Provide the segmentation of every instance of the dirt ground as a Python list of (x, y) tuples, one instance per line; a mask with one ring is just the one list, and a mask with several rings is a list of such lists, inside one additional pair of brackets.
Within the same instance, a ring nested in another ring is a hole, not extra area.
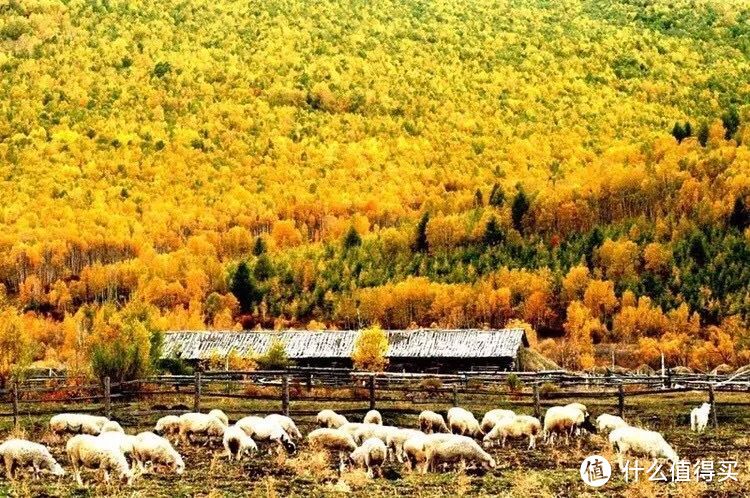
[[(78, 487), (70, 475), (57, 479), (46, 477), (36, 482), (26, 475), (14, 483), (0, 479), (0, 495), (45, 497), (51, 496), (186, 497), (191, 496), (230, 497), (345, 496), (373, 498), (391, 496), (503, 496), (524, 498), (535, 497), (614, 496), (637, 497), (750, 496), (750, 438), (746, 435), (750, 414), (750, 394), (720, 394), (718, 411), (719, 427), (699, 435), (689, 432), (689, 409), (703, 401), (699, 393), (632, 399), (627, 403), (626, 416), (630, 423), (661, 431), (682, 458), (694, 464), (699, 460), (737, 460), (738, 482), (713, 483), (698, 482), (693, 478), (689, 483), (653, 483), (643, 477), (636, 483), (625, 483), (616, 466), (615, 460), (602, 435), (591, 435), (577, 440), (569, 446), (548, 447), (540, 443), (536, 450), (526, 450), (526, 440), (515, 440), (510, 447), (491, 449), (498, 467), (488, 472), (470, 469), (463, 473), (456, 471), (423, 475), (412, 473), (396, 462), (386, 465), (383, 478), (369, 479), (360, 471), (349, 471), (340, 476), (324, 455), (312, 453), (302, 442), (299, 453), (292, 456), (270, 455), (264, 451), (241, 464), (227, 461), (220, 448), (178, 447), (185, 460), (186, 470), (183, 475), (164, 474), (139, 476), (131, 487), (100, 484), (93, 470), (84, 474), (85, 487)], [(599, 489), (589, 487), (580, 479), (579, 470), (582, 460), (592, 454), (601, 454), (613, 463), (613, 478)], [(24, 417), (20, 434), (32, 440), (51, 442), (45, 426), (49, 417)], [(130, 433), (152, 428), (155, 417), (131, 417), (124, 410), (114, 415)], [(399, 415), (384, 408), (385, 424), (416, 427), (416, 415)], [(464, 405), (479, 415), (490, 408), (506, 406), (529, 414), (529, 406), (515, 406), (506, 399), (494, 405)], [(215, 402), (210, 407), (225, 408), (231, 413), (253, 414), (253, 402), (228, 406)], [(615, 413), (614, 406), (583, 399), (594, 417), (602, 412)], [(64, 467), (70, 468), (63, 444), (49, 444), (53, 454)], [(303, 434), (313, 429), (312, 418), (297, 419)], [(2, 430), (3, 439), (11, 433), (7, 424)]]

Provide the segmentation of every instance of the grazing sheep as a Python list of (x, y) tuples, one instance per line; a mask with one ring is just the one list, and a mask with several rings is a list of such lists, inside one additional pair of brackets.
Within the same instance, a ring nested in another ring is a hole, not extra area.
[(575, 406), (553, 406), (546, 411), (544, 419), (544, 438), (549, 444), (554, 445), (555, 435), (564, 434), (568, 443), (570, 438), (578, 428), (584, 428), (593, 433), (597, 430), (587, 419), (585, 413)]
[(349, 421), (342, 415), (338, 414), (332, 410), (328, 409), (324, 409), (318, 413), (316, 418), (319, 425), (324, 428), (338, 428), (347, 423)]
[(379, 438), (369, 438), (359, 447), (354, 450), (349, 456), (351, 462), (353, 466), (366, 468), (368, 477), (373, 478), (376, 474), (382, 478), (382, 465), (385, 461), (387, 457), (387, 447)]
[(448, 421), (448, 425), (452, 433), (480, 438), (484, 436), (479, 423), (472, 413), (460, 407), (454, 407), (449, 410), (447, 415)]
[(296, 452), (296, 445), (291, 439), (284, 429), (275, 421), (255, 416), (248, 416), (237, 421), (236, 425), (240, 427), (250, 437), (257, 443), (275, 443), (282, 447), (290, 454)]
[(180, 418), (175, 415), (167, 415), (157, 420), (154, 430), (155, 433), (162, 436), (178, 436), (180, 431)]
[(53, 416), (50, 420), (50, 429), (56, 436), (61, 437), (64, 433), (77, 434), (83, 434), (98, 435), (101, 431), (105, 423), (109, 421), (106, 417), (96, 416), (87, 414), (69, 413), (64, 413)]
[(213, 409), (209, 411), (208, 415), (212, 416), (220, 420), (224, 425), (224, 426), (228, 426), (229, 425), (229, 421), (228, 417), (222, 410), (218, 409)]
[(403, 463), (405, 460), (404, 445), (405, 441), (411, 438), (426, 435), (422, 432), (414, 429), (398, 429), (400, 430), (389, 433), (386, 438), (386, 445), (390, 453), (398, 462)]
[(691, 410), (690, 416), (691, 424), (691, 431), (703, 432), (707, 428), (711, 405), (708, 403), (704, 403), (699, 407), (697, 407)]
[(618, 428), (627, 427), (629, 424), (622, 419), (621, 417), (608, 414), (600, 414), (596, 419), (596, 427), (599, 432), (610, 432)]
[(379, 411), (374, 409), (368, 411), (363, 419), (363, 423), (370, 424), (375, 424), (382, 425), (383, 423), (382, 417)]
[(125, 432), (121, 425), (115, 421), (109, 420), (103, 424), (101, 428), (101, 433), (110, 432), (114, 432), (123, 433)]
[(511, 410), (503, 409), (494, 409), (487, 412), (483, 417), (481, 424), (481, 428), (484, 433), (489, 433), (494, 427), (497, 422), (498, 421), (505, 418), (512, 418), (516, 416), (515, 412)]
[(184, 461), (181, 456), (173, 447), (167, 439), (151, 432), (142, 432), (136, 436), (133, 446), (133, 459), (138, 466), (141, 472), (146, 472), (146, 464), (150, 462), (152, 466), (165, 466), (179, 475), (183, 474), (185, 467)]
[(437, 432), (442, 433), (449, 433), (450, 431), (442, 415), (430, 410), (424, 410), (419, 415), (419, 427), (422, 432), (429, 434)]
[(629, 426), (616, 429), (611, 432), (609, 436), (609, 441), (613, 449), (618, 455), (618, 464), (622, 470), (624, 466), (623, 455), (628, 454), (651, 457), (652, 459), (661, 458), (665, 458), (674, 464), (680, 459), (674, 449), (666, 442), (660, 433), (639, 428)]
[(14, 480), (16, 476), (15, 471), (17, 468), (32, 467), (34, 478), (38, 479), (41, 472), (48, 472), (56, 476), (62, 476), (66, 473), (53, 457), (47, 447), (37, 443), (21, 439), (11, 439), (0, 444), (0, 456), (4, 461), (6, 472), (6, 477), (10, 480)]
[(586, 405), (583, 404), (578, 402), (573, 402), (575, 403), (570, 403), (564, 406), (568, 407), (575, 408), (583, 412), (584, 416), (584, 417), (588, 417), (589, 415)]
[(133, 447), (136, 437), (137, 436), (128, 435), (123, 432), (109, 431), (107, 432), (103, 432), (97, 437), (108, 441), (117, 446), (126, 457), (131, 455), (133, 451)]
[(208, 444), (212, 439), (224, 437), (223, 436), (225, 426), (219, 418), (211, 415), (199, 413), (185, 413), (179, 417), (180, 422), (179, 431), (179, 436), (181, 441), (186, 444), (191, 444), (194, 442), (191, 436), (197, 434), (203, 435), (207, 438), (204, 444)]
[(243, 429), (237, 425), (233, 425), (226, 428), (223, 437), (223, 445), (229, 460), (235, 459), (239, 462), (245, 454), (249, 455), (258, 451), (257, 445), (253, 439), (245, 433)]
[(426, 445), (426, 453), (427, 467), (434, 469), (440, 464), (448, 464), (458, 462), (460, 466), (459, 468), (462, 472), (466, 467), (467, 462), (475, 463), (487, 468), (494, 468), (496, 463), (492, 456), (491, 456), (481, 448), (477, 442), (470, 438), (466, 437), (460, 439), (456, 438), (452, 438)]
[(410, 467), (413, 470), (419, 471), (421, 466), (422, 473), (426, 472), (428, 467), (427, 456), (427, 448), (431, 445), (443, 441), (456, 438), (463, 439), (471, 439), (465, 436), (460, 436), (448, 433), (437, 433), (435, 434), (423, 434), (415, 435), (407, 439), (403, 445), (403, 452)]
[(355, 433), (366, 424), (355, 422), (348, 422), (337, 428), (347, 433), (354, 437)]
[(373, 437), (377, 438), (386, 443), (388, 435), (398, 432), (400, 429), (394, 426), (386, 426), (374, 424), (363, 424), (354, 434), (354, 439), (357, 444), (360, 444), (366, 440)]
[(265, 417), (266, 419), (274, 422), (278, 424), (293, 438), (297, 439), (301, 439), (302, 435), (295, 423), (290, 417), (278, 414), (270, 414)]
[(492, 441), (500, 439), (502, 447), (505, 447), (505, 442), (508, 437), (517, 437), (528, 436), (529, 440), (528, 449), (534, 449), (536, 446), (536, 438), (542, 429), (539, 420), (534, 417), (526, 415), (518, 415), (511, 418), (503, 418), (497, 421), (493, 429), (484, 438), (485, 445), (491, 445)]
[(314, 430), (308, 434), (307, 438), (311, 448), (318, 450), (325, 450), (333, 454), (337, 454), (339, 459), (339, 466), (340, 472), (344, 467), (344, 455), (353, 452), (357, 446), (352, 436), (347, 432), (331, 428), (320, 428)]
[(79, 487), (83, 485), (80, 474), (81, 468), (100, 469), (104, 474), (104, 481), (108, 483), (110, 478), (109, 473), (114, 472), (123, 481), (130, 485), (133, 479), (133, 473), (118, 446), (108, 439), (85, 434), (73, 436), (66, 444), (66, 450), (72, 465), (75, 479)]

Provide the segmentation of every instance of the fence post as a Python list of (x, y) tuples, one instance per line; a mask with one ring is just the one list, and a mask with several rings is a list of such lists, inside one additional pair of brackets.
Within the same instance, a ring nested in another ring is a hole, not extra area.
[(111, 384), (110, 377), (106, 376), (104, 379), (104, 395), (105, 415), (107, 418), (111, 418)]
[(375, 408), (375, 375), (371, 373), (369, 380), (369, 404), (370, 410), (376, 409)]
[(622, 418), (624, 418), (624, 404), (625, 398), (623, 385), (621, 382), (618, 386), (618, 415)]
[(19, 410), (18, 401), (18, 380), (14, 378), (13, 383), (12, 399), (13, 409), (13, 420), (14, 428), (18, 427)]
[(201, 396), (201, 371), (195, 371), (194, 378), (194, 404), (193, 408), (194, 412), (200, 412)]
[(285, 416), (289, 416), (289, 374), (284, 374), (282, 381), (282, 412)]
[(306, 378), (306, 389), (309, 393), (311, 391), (312, 387), (312, 372), (308, 372)]
[(716, 410), (715, 397), (714, 388), (713, 384), (708, 384), (709, 404), (711, 405), (712, 423), (714, 428), (718, 427)]
[(452, 398), (453, 406), (458, 406), (458, 386), (459, 385), (455, 384), (453, 386)]
[(538, 420), (541, 416), (540, 403), (540, 397), (539, 386), (536, 382), (533, 386), (533, 395), (534, 411), (534, 415)]

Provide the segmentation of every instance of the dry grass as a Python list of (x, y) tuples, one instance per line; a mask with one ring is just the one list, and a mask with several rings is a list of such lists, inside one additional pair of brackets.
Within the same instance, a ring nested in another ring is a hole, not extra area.
[(535, 497), (536, 498), (554, 498), (555, 495), (544, 481), (542, 472), (538, 471), (523, 471), (521, 472), (514, 472), (510, 479), (511, 485), (511, 496), (521, 498)]
[(305, 451), (301, 451), (292, 458), (287, 458), (284, 463), (288, 469), (289, 469), (296, 475), (314, 480), (320, 482), (332, 479), (336, 477), (337, 472), (332, 469), (331, 460), (332, 458), (327, 451), (320, 451), (309, 450)]

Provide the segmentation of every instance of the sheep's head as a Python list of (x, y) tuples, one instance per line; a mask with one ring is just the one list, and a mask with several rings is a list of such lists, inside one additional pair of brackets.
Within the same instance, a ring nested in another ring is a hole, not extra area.
[(293, 442), (287, 437), (286, 437), (281, 440), (284, 447), (288, 454), (294, 454), (296, 451), (296, 444)]
[(171, 467), (174, 472), (178, 475), (182, 475), (185, 469), (185, 465), (183, 460), (180, 454), (175, 451), (173, 455), (173, 459)]
[(593, 434), (597, 434), (597, 429), (596, 425), (591, 422), (590, 417), (586, 417), (583, 421), (579, 426), (582, 429), (584, 429), (589, 432)]
[(490, 455), (486, 455), (484, 463), (484, 466), (487, 468), (493, 469), (496, 467), (496, 463), (495, 459), (491, 456)]
[(63, 476), (67, 473), (65, 471), (59, 463), (53, 461), (49, 470), (52, 475), (57, 476)]

